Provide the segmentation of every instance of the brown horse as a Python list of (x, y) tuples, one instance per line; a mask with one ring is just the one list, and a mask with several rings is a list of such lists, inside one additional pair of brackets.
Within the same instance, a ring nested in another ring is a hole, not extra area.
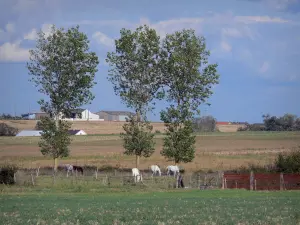
[(83, 168), (81, 166), (77, 166), (73, 165), (73, 171), (75, 171), (80, 172), (83, 176)]

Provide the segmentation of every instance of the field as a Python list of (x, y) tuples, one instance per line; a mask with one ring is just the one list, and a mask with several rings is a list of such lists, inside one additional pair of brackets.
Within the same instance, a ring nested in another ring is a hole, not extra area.
[(0, 224), (112, 224), (116, 225), (123, 224), (151, 224), (155, 225), (178, 224), (266, 224), (300, 224), (300, 197), (299, 192), (252, 192), (240, 190), (195, 190), (193, 191), (181, 190), (179, 191), (166, 192), (126, 193), (106, 193), (100, 194), (90, 193), (78, 194), (46, 193), (42, 191), (33, 193), (12, 194), (0, 195)]
[[(124, 123), (125, 122), (103, 121), (74, 121), (73, 120), (71, 129), (76, 129), (83, 130), (88, 134), (118, 134), (123, 131), (122, 127)], [(22, 130), (32, 130), (35, 128), (37, 121), (35, 120), (0, 120), (0, 123), (5, 123), (9, 125), (17, 128), (21, 131)], [(222, 132), (233, 132), (237, 131), (238, 127), (243, 126), (241, 125), (217, 125), (217, 128)], [(153, 130), (156, 131), (164, 132), (165, 128), (163, 123), (161, 122), (152, 122)]]
[[(196, 156), (192, 163), (182, 164), (185, 169), (190, 171), (205, 170), (222, 170), (234, 168), (251, 163), (263, 165), (271, 162), (278, 152), (286, 152), (296, 147), (300, 146), (300, 132), (257, 132), (251, 133), (245, 132), (225, 133), (221, 133), (201, 134), (197, 135), (196, 152)], [(126, 156), (122, 154), (123, 150), (121, 141), (117, 135), (90, 135), (88, 136), (74, 136), (71, 148), (71, 156), (60, 160), (59, 163), (71, 163), (81, 165), (93, 165), (98, 166), (109, 165), (114, 167), (131, 168), (135, 165), (135, 158), (132, 156)], [(38, 165), (43, 166), (52, 166), (52, 158), (42, 156), (37, 145), (40, 137), (0, 137), (0, 159), (2, 163), (7, 162), (13, 162), (22, 167), (29, 168), (36, 168)], [(149, 158), (141, 158), (141, 169), (145, 169), (152, 164), (157, 164), (163, 167), (171, 163), (166, 161), (160, 154), (162, 146), (162, 135), (156, 135), (156, 152)]]

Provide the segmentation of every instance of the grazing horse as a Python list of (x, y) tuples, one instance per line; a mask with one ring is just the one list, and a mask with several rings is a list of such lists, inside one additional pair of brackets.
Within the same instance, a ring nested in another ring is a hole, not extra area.
[(77, 166), (73, 165), (73, 171), (75, 171), (80, 172), (83, 176), (83, 168), (81, 166)]
[(132, 168), (132, 174), (134, 178), (135, 183), (141, 181), (142, 181), (142, 175), (141, 175), (139, 170), (136, 168)]
[(174, 175), (175, 178), (177, 172), (179, 175), (179, 167), (177, 166), (170, 165), (172, 166), (167, 166), (166, 170), (167, 168), (167, 175), (170, 175), (171, 171)]
[(69, 164), (65, 164), (64, 166), (67, 171), (67, 178), (70, 171), (71, 172), (72, 172), (73, 175), (74, 171), (81, 172), (82, 176), (83, 174), (83, 169), (82, 167)]
[(160, 177), (161, 175), (161, 171), (158, 165), (151, 165), (150, 170), (151, 168), (152, 174), (152, 176), (156, 175), (158, 173)]

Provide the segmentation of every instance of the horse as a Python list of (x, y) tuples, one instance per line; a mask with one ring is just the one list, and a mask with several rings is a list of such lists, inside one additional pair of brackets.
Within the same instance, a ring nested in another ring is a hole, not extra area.
[(141, 181), (142, 181), (142, 175), (141, 175), (139, 170), (136, 168), (132, 168), (132, 174), (134, 178), (135, 183)]
[(150, 168), (152, 172), (152, 176), (153, 176), (158, 173), (160, 177), (161, 175), (161, 171), (158, 165), (151, 165)]
[(64, 166), (67, 171), (67, 178), (70, 171), (71, 172), (72, 172), (73, 175), (74, 171), (81, 172), (82, 176), (83, 174), (83, 168), (81, 166), (77, 166), (69, 164), (65, 164)]
[(175, 178), (177, 172), (179, 175), (179, 167), (177, 166), (169, 165), (171, 166), (167, 166), (166, 170), (167, 168), (167, 175), (171, 175), (170, 174), (171, 171), (174, 175)]

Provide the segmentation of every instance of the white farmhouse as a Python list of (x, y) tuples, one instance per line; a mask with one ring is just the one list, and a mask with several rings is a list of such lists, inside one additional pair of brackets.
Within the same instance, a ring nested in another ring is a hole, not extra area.
[(91, 112), (87, 109), (75, 109), (71, 111), (71, 115), (65, 119), (68, 120), (77, 120), (81, 121), (94, 120), (100, 120), (99, 117), (100, 116)]

